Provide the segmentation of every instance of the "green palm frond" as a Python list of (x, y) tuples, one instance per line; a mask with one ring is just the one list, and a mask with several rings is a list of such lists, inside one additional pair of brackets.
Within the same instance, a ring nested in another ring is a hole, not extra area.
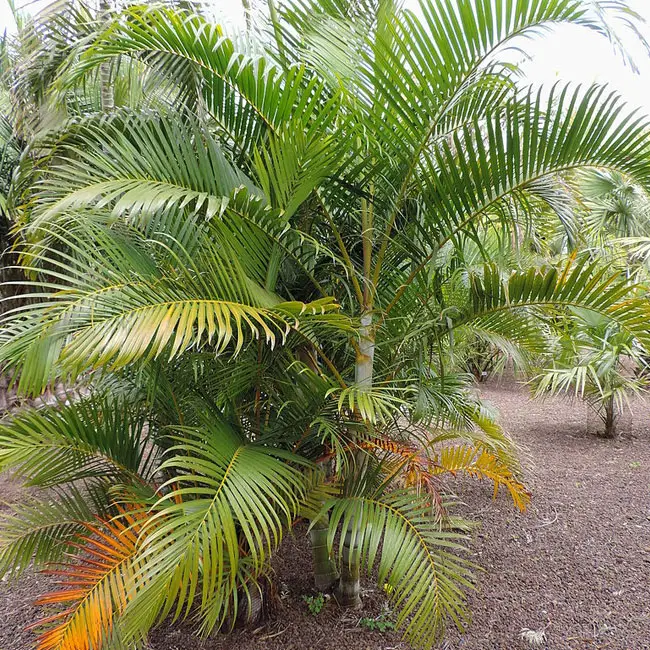
[(442, 429), (449, 426), (454, 429), (472, 427), (475, 418), (481, 411), (481, 404), (472, 391), (472, 385), (470, 375), (453, 372), (440, 375), (433, 372), (431, 368), (421, 367), (419, 373), (413, 380), (414, 389), (416, 393), (416, 398), (410, 406), (411, 410), (410, 415), (413, 423)]
[(328, 543), (332, 549), (337, 529), (352, 531), (352, 538), (348, 540), (349, 548), (356, 548), (362, 563), (370, 570), (376, 566), (379, 584), (390, 584), (390, 599), (397, 610), (397, 625), (404, 628), (405, 637), (416, 647), (431, 648), (443, 633), (445, 620), (450, 618), (461, 627), (466, 616), (463, 606), (463, 590), (471, 584), (470, 564), (459, 555), (463, 550), (464, 535), (443, 529), (432, 515), (432, 506), (425, 499), (416, 497), (411, 491), (395, 491), (381, 496), (362, 496), (343, 498), (329, 504), (331, 508)]
[[(159, 255), (165, 247), (177, 255), (191, 257), (199, 253), (209, 238), (219, 242), (219, 257), (227, 257), (231, 274), (235, 259), (251, 278), (273, 289), (268, 277), (274, 254), (281, 253), (280, 262), (286, 255), (318, 286), (313, 274), (315, 264), (323, 254), (336, 262), (336, 257), (325, 244), (289, 225), (290, 215), (313, 189), (319, 178), (327, 174), (336, 156), (336, 149), (316, 140), (300, 144), (297, 138), (282, 148), (282, 158), (278, 161), (279, 145), (267, 168), (261, 162), (258, 171), (273, 208), (248, 178), (227, 160), (216, 138), (196, 118), (119, 112), (105, 119), (93, 117), (71, 124), (65, 132), (37, 145), (50, 147), (56, 162), (38, 168), (38, 181), (34, 180), (30, 167), (25, 170), (23, 203), (36, 206), (21, 213), (22, 234), (30, 241), (23, 254), (33, 265), (39, 261), (44, 245), (63, 247), (69, 244), (70, 234), (93, 222), (115, 228), (123, 222), (137, 229), (144, 237), (160, 242)], [(65, 228), (64, 241), (55, 234)]]
[(370, 388), (363, 386), (353, 385), (346, 388), (333, 388), (328, 391), (328, 395), (336, 397), (339, 413), (346, 409), (352, 414), (357, 414), (366, 422), (373, 424), (388, 422), (400, 416), (402, 407), (406, 406), (407, 402), (406, 395), (408, 388), (400, 388), (393, 385), (377, 385)]
[[(642, 185), (648, 184), (647, 139), (648, 125), (645, 118), (620, 112), (621, 99), (602, 88), (595, 87), (587, 90), (556, 89), (544, 105), (539, 94), (531, 93), (516, 105), (496, 109), (455, 135), (453, 141), (443, 140), (422, 163), (422, 191), (428, 206), (437, 206), (429, 213), (436, 218), (427, 226), (439, 242), (454, 241), (460, 233), (471, 233), (477, 222), (502, 202), (516, 200), (520, 194), (525, 202), (526, 186), (549, 175), (579, 167), (600, 166), (625, 171)], [(435, 254), (435, 249), (423, 258), (428, 261)], [(621, 121), (617, 122), (612, 115), (619, 115)]]
[(35, 485), (43, 487), (74, 483), (81, 480), (110, 478), (117, 481), (138, 482), (149, 479), (156, 468), (156, 447), (151, 445), (152, 433), (148, 428), (146, 411), (135, 406), (108, 398), (73, 399), (68, 403), (37, 409), (28, 409), (2, 421), (0, 425), (0, 466), (2, 470), (11, 469), (26, 480), (28, 485)]
[(266, 58), (250, 56), (237, 51), (231, 39), (224, 37), (221, 27), (208, 23), (203, 17), (177, 9), (158, 5), (134, 7), (126, 10), (120, 20), (109, 26), (105, 33), (83, 53), (78, 63), (70, 69), (62, 83), (74, 84), (103, 63), (119, 56), (140, 57), (153, 67), (160, 66), (166, 75), (179, 81), (189, 74), (200, 81), (199, 91), (203, 105), (218, 126), (224, 142), (233, 149), (236, 157), (248, 157), (256, 145), (294, 115), (301, 115), (308, 122), (320, 100), (319, 81), (309, 79), (304, 68), (296, 66), (284, 71), (272, 65)]
[(114, 217), (123, 216), (146, 232), (161, 230), (174, 237), (179, 235), (179, 217), (197, 220), (196, 214), (207, 220), (222, 214), (232, 193), (243, 186), (254, 194), (255, 188), (248, 178), (227, 161), (218, 143), (197, 120), (190, 117), (145, 115), (122, 112), (108, 118), (91, 118), (69, 126), (62, 139), (37, 144), (52, 148), (58, 162), (50, 166), (36, 186), (35, 210), (28, 215), (27, 234), (53, 222), (58, 216), (87, 207), (108, 208)]
[[(492, 196), (485, 196), (489, 204), (497, 201), (499, 197), (555, 172), (578, 167), (599, 166), (626, 170), (643, 184), (648, 182), (648, 170), (644, 154), (648, 150), (644, 135), (649, 128), (644, 116), (622, 112), (617, 119), (613, 118), (621, 108), (622, 98), (604, 88), (596, 86), (586, 89), (557, 86), (544, 104), (540, 94), (531, 91), (517, 106), (497, 110), (493, 118), (506, 120), (507, 127), (504, 131), (498, 130), (491, 114), (487, 115), (487, 140), (476, 129), (465, 131), (460, 141), (462, 154), (470, 156), (467, 161), (460, 161), (466, 180), (473, 178), (480, 196), (480, 186), (489, 187), (478, 179), (484, 171), (483, 160), (486, 154), (490, 157), (490, 169), (494, 177), (491, 186)], [(477, 210), (468, 204), (466, 214), (471, 215)], [(474, 153), (480, 163), (474, 166), (470, 161)]]
[(307, 198), (329, 175), (333, 174), (338, 166), (338, 158), (343, 155), (343, 148), (340, 143), (335, 142), (331, 135), (320, 135), (318, 131), (305, 134), (301, 130), (287, 129), (284, 132), (271, 136), (265, 146), (258, 147), (254, 154), (254, 169), (265, 195), (271, 204), (282, 209), (285, 217), (289, 219)]
[[(143, 585), (142, 599), (151, 598), (163, 615), (175, 608), (176, 615), (190, 611), (195, 600), (199, 601), (205, 632), (237, 613), (230, 608), (240, 566), (253, 577), (264, 571), (269, 555), (279, 544), (284, 531), (300, 509), (308, 487), (302, 473), (293, 464), (304, 465), (300, 458), (284, 451), (244, 442), (231, 428), (210, 416), (199, 429), (178, 428), (178, 435), (160, 471), (173, 474), (163, 490), (170, 488), (154, 507), (154, 514), (145, 531), (146, 535), (137, 560), (143, 564), (137, 582)], [(137, 598), (132, 609), (139, 606)], [(200, 587), (196, 580), (201, 575)]]
[[(141, 247), (148, 244), (141, 239), (126, 239), (113, 231), (94, 228), (91, 235), (78, 238), (74, 256), (61, 253), (62, 262), (52, 255), (47, 258), (48, 265), (57, 267), (51, 282), (33, 281), (31, 298), (41, 299), (6, 313), (4, 320), (4, 344), (0, 346), (0, 357), (10, 364), (22, 364), (20, 390), (37, 394), (52, 377), (65, 372), (75, 377), (87, 369), (108, 366), (115, 370), (141, 359), (174, 358), (191, 348), (210, 347), (217, 354), (237, 355), (248, 341), (261, 338), (270, 346), (284, 342), (290, 331), (298, 331), (313, 341), (322, 332), (352, 332), (351, 321), (339, 312), (334, 299), (324, 298), (308, 303), (283, 301), (249, 279), (239, 259), (214, 240), (205, 238), (202, 250), (191, 256), (186, 253), (171, 256), (172, 260), (155, 260), (156, 245), (150, 253)], [(106, 255), (96, 273), (98, 244)], [(65, 239), (60, 231), (56, 238)]]
[(61, 493), (46, 501), (31, 500), (22, 504), (10, 506), (12, 511), (3, 513), (0, 519), (0, 575), (16, 577), (32, 565), (38, 568), (50, 563), (62, 561), (65, 555), (73, 551), (74, 545), (82, 534), (87, 532), (84, 523), (93, 521), (95, 514), (91, 509), (86, 495), (79, 491), (73, 489), (65, 493)]
[[(496, 323), (485, 322), (477, 323), (476, 328), (468, 328), (459, 351), (458, 336), (454, 342), (454, 351), (457, 359), (480, 381), (492, 375), (502, 373), (507, 363), (512, 362), (514, 371), (526, 373), (530, 370), (534, 357), (548, 350), (548, 342), (540, 325), (531, 318), (517, 318), (518, 314), (507, 314), (511, 317), (495, 318)], [(493, 330), (505, 330), (505, 334)], [(520, 327), (527, 322), (528, 328)]]
[(548, 394), (557, 394), (565, 392), (571, 393), (582, 398), (588, 396), (590, 389), (597, 393), (602, 393), (604, 390), (600, 383), (597, 371), (593, 366), (587, 364), (585, 365), (579, 365), (569, 368), (552, 368), (545, 372), (543, 376), (539, 377), (535, 391), (536, 395), (541, 396)]
[(504, 280), (496, 267), (487, 265), (482, 276), (475, 275), (471, 276), (472, 307), (457, 323), (465, 323), (509, 310), (524, 308), (567, 307), (577, 307), (600, 314), (615, 322), (643, 342), (648, 342), (647, 323), (647, 304), (641, 297), (634, 297), (633, 289), (625, 275), (583, 255), (578, 257), (571, 257), (562, 267), (531, 268), (525, 271), (513, 272)]

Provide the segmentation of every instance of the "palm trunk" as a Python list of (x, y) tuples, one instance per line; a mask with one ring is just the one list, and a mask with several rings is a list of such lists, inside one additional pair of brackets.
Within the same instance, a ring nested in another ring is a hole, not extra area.
[[(352, 536), (352, 531), (348, 529), (343, 533), (341, 542), (342, 546), (342, 555), (341, 574), (336, 594), (337, 600), (341, 606), (346, 607), (356, 608), (361, 606), (360, 588), (360, 554), (358, 548), (351, 548), (349, 543)], [(361, 318), (359, 352), (355, 366), (355, 381), (358, 386), (368, 389), (372, 388), (375, 341), (372, 323), (372, 315), (366, 313)], [(365, 463), (365, 457), (359, 457), (357, 461), (356, 473), (360, 474), (364, 471)]]
[(605, 426), (604, 437), (611, 439), (616, 437), (616, 426), (618, 414), (613, 396), (610, 396), (605, 403), (605, 411), (603, 419)]
[[(100, 90), (101, 108), (103, 112), (110, 112), (114, 107), (114, 101), (113, 90), (111, 84), (110, 63), (105, 62), (100, 65), (99, 70)], [(110, 8), (110, 0), (100, 0), (99, 7), (100, 15), (103, 21), (108, 19)]]
[(268, 619), (273, 614), (276, 604), (277, 597), (273, 589), (273, 583), (265, 576), (260, 576), (257, 582), (252, 582), (245, 588), (241, 588), (238, 592), (238, 604), (237, 613), (234, 623), (234, 627), (239, 628), (243, 628), (258, 624)]
[(343, 607), (356, 609), (362, 606), (360, 591), (360, 555), (357, 548), (351, 548), (350, 543), (350, 539), (352, 535), (352, 531), (348, 529), (342, 537), (341, 541), (342, 547), (342, 552), (341, 573), (339, 583), (336, 592), (336, 598), (339, 605)]
[(372, 316), (369, 314), (364, 314), (360, 320), (360, 333), (359, 354), (355, 366), (355, 381), (357, 386), (369, 389), (372, 388), (373, 374), (373, 368), (375, 345), (374, 333), (372, 329)]
[(328, 535), (328, 520), (325, 518), (315, 522), (310, 532), (310, 536), (312, 552), (315, 586), (318, 591), (326, 591), (332, 588), (339, 577), (336, 567), (329, 552), (327, 539)]

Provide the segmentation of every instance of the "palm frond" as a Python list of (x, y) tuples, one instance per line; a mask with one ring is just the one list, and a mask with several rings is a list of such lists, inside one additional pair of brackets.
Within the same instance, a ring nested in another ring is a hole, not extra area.
[(306, 494), (307, 484), (301, 472), (290, 463), (305, 464), (300, 458), (284, 451), (244, 442), (230, 427), (211, 418), (198, 429), (178, 428), (179, 435), (160, 471), (172, 473), (173, 477), (162, 489), (166, 493), (155, 506), (138, 559), (143, 565), (137, 579), (144, 591), (132, 605), (134, 619), (139, 619), (137, 610), (145, 600), (155, 616), (160, 610), (162, 616), (174, 609), (177, 616), (184, 610), (188, 613), (197, 599), (205, 632), (236, 615), (237, 602), (233, 600), (241, 570), (253, 579), (265, 570), (269, 555), (279, 544), (285, 529), (296, 515)]
[[(229, 196), (241, 186), (254, 193), (256, 189), (248, 178), (227, 161), (218, 143), (198, 121), (188, 116), (181, 120), (167, 116), (121, 112), (106, 118), (91, 118), (71, 124), (60, 141), (52, 137), (36, 146), (51, 148), (58, 158), (56, 164), (50, 165), (38, 184), (36, 210), (29, 215), (28, 233), (52, 222), (56, 216), (88, 206), (109, 207), (114, 217), (126, 215), (130, 222), (142, 227), (157, 216), (154, 226), (174, 236), (180, 226), (169, 221), (182, 215), (186, 218), (198, 213), (206, 220), (222, 213)], [(190, 207), (188, 216), (181, 208)]]
[(31, 500), (21, 504), (10, 506), (11, 511), (2, 513), (0, 517), (0, 575), (16, 577), (31, 565), (39, 568), (49, 563), (62, 561), (65, 555), (72, 551), (75, 543), (86, 532), (85, 523), (93, 521), (95, 514), (91, 509), (84, 494), (77, 490), (69, 490), (68, 493), (57, 494), (52, 500)]
[[(472, 220), (502, 199), (551, 174), (580, 167), (599, 166), (625, 171), (646, 185), (649, 177), (646, 161), (647, 144), (644, 135), (648, 129), (647, 121), (641, 116), (620, 113), (621, 98), (601, 87), (586, 89), (556, 88), (544, 105), (540, 94), (531, 92), (517, 105), (501, 109), (485, 116), (486, 121), (466, 128), (456, 137), (453, 145), (441, 144), (431, 165), (431, 171), (436, 171), (436, 188), (430, 188), (440, 200), (446, 238), (452, 237)], [(465, 196), (450, 192), (452, 184), (458, 190), (465, 186)], [(619, 123), (612, 115), (619, 115)], [(490, 181), (485, 177), (489, 169)], [(453, 172), (451, 165), (460, 171)]]
[(0, 423), (0, 468), (13, 470), (30, 484), (43, 487), (73, 483), (77, 481), (97, 478), (139, 482), (150, 478), (156, 466), (156, 449), (151, 443), (146, 411), (109, 398), (84, 398), (42, 409), (28, 409)]
[(435, 456), (432, 462), (433, 464), (432, 475), (463, 472), (475, 478), (485, 478), (493, 482), (495, 498), (501, 486), (507, 489), (514, 503), (520, 511), (524, 511), (530, 499), (530, 494), (525, 487), (513, 474), (510, 468), (495, 455), (480, 446), (468, 445), (443, 447)]
[(308, 121), (320, 99), (317, 80), (309, 80), (304, 68), (296, 66), (284, 71), (274, 66), (265, 58), (253, 57), (237, 51), (232, 40), (224, 36), (220, 27), (209, 23), (203, 17), (177, 9), (158, 5), (131, 7), (85, 51), (76, 65), (72, 66), (62, 83), (74, 84), (103, 63), (119, 56), (142, 58), (148, 65), (162, 68), (166, 76), (180, 80), (190, 74), (201, 81), (199, 91), (203, 101), (203, 110), (207, 110), (223, 134), (222, 141), (232, 148), (236, 157), (246, 157), (262, 139), (296, 114)]
[(458, 324), (509, 310), (524, 308), (542, 308), (551, 306), (577, 307), (601, 314), (644, 342), (648, 341), (646, 305), (644, 300), (634, 295), (634, 288), (623, 274), (584, 256), (572, 257), (561, 267), (532, 268), (521, 272), (512, 272), (505, 281), (496, 267), (487, 265), (482, 276), (475, 275), (471, 276), (472, 307), (458, 322)]
[(331, 503), (330, 525), (328, 543), (332, 549), (337, 529), (352, 531), (348, 547), (357, 549), (360, 560), (370, 570), (377, 566), (379, 584), (387, 583), (391, 586), (390, 597), (397, 610), (397, 625), (404, 628), (405, 637), (416, 647), (431, 648), (443, 633), (445, 620), (450, 618), (461, 627), (466, 617), (463, 607), (463, 589), (471, 585), (470, 565), (459, 555), (463, 550), (464, 535), (443, 529), (432, 515), (432, 506), (423, 498), (415, 497), (411, 491), (395, 491), (381, 496), (360, 496), (343, 498)]
[(114, 633), (117, 619), (124, 610), (131, 595), (133, 577), (137, 569), (136, 555), (142, 518), (138, 515), (125, 512), (118, 518), (94, 525), (85, 523), (86, 533), (81, 545), (85, 555), (76, 561), (49, 572), (60, 578), (61, 589), (40, 597), (36, 604), (44, 606), (63, 605), (68, 609), (39, 621), (31, 627), (48, 627), (39, 637), (38, 650), (64, 650), (71, 648), (78, 650), (93, 650), (104, 646)]
[[(426, 268), (444, 243), (451, 241), (458, 246), (461, 238), (471, 235), (478, 241), (477, 225), (494, 214), (502, 203), (523, 202), (523, 212), (528, 201), (527, 188), (547, 177), (569, 170), (598, 166), (624, 172), (645, 188), (650, 180), (647, 151), (648, 122), (644, 117), (620, 111), (622, 99), (601, 86), (586, 89), (555, 88), (547, 100), (535, 92), (485, 113), (450, 137), (438, 143), (417, 162), (417, 168), (423, 171), (409, 183), (409, 197), (415, 186), (428, 208), (424, 217), (429, 239), (439, 244), (420, 251), (422, 260), (395, 295), (391, 295), (389, 286), (378, 294), (390, 296), (388, 309), (392, 310), (409, 286)], [(399, 235), (387, 237), (401, 213), (393, 208), (383, 250), (403, 244)], [(501, 218), (511, 222), (512, 210), (501, 211)]]
[[(247, 342), (261, 337), (271, 346), (284, 341), (291, 330), (300, 331), (313, 340), (320, 331), (352, 331), (349, 319), (338, 313), (337, 303), (328, 297), (307, 303), (284, 302), (252, 281), (235, 255), (224, 252), (224, 245), (207, 238), (203, 249), (191, 256), (185, 252), (171, 255), (173, 263), (155, 260), (152, 253), (138, 247), (138, 238), (133, 241), (101, 228), (76, 241), (79, 245), (74, 257), (61, 252), (64, 262), (48, 256), (48, 264), (56, 265), (58, 271), (50, 272), (54, 282), (33, 281), (31, 297), (41, 299), (6, 313), (0, 355), (6, 363), (22, 365), (20, 389), (37, 395), (54, 375), (68, 373), (74, 378), (87, 369), (109, 366), (116, 370), (140, 359), (175, 358), (190, 348), (211, 347), (216, 353), (236, 356)], [(97, 244), (107, 255), (102, 261), (103, 269), (95, 273)]]
[[(338, 398), (337, 402), (339, 413), (346, 409), (352, 414), (357, 414), (366, 422), (374, 424), (390, 421), (401, 414), (400, 408), (407, 404), (405, 395), (409, 388), (402, 388), (401, 392), (395, 385), (377, 385), (370, 388), (363, 386), (353, 385), (342, 389), (333, 387), (327, 394)], [(398, 396), (399, 392), (403, 396)]]

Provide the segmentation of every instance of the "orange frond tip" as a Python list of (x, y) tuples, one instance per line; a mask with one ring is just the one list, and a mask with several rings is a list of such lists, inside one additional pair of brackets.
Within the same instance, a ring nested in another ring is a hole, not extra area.
[(78, 558), (49, 572), (63, 578), (59, 583), (62, 588), (42, 596), (35, 603), (42, 606), (66, 604), (67, 610), (42, 619), (31, 625), (29, 629), (49, 627), (38, 639), (37, 650), (93, 650), (99, 648), (113, 628), (116, 618), (125, 610), (136, 572), (135, 558), (137, 550), (138, 532), (145, 520), (144, 509), (140, 508), (139, 515), (131, 514), (95, 525), (85, 524), (89, 534), (78, 547), (81, 552)]

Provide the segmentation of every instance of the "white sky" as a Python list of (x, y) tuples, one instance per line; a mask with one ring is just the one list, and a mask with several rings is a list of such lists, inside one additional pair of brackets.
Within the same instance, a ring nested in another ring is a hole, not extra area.
[[(606, 83), (619, 91), (632, 105), (641, 107), (650, 114), (650, 58), (631, 34), (624, 34), (625, 45), (632, 53), (640, 74), (634, 73), (613, 50), (607, 40), (588, 30), (574, 26), (561, 26), (550, 34), (533, 41), (528, 41), (525, 46), (532, 60), (524, 64), (524, 69), (531, 82), (551, 84), (561, 80), (588, 84), (594, 82)], [(238, 23), (241, 18), (241, 0), (210, 0), (217, 14), (221, 14)], [(641, 29), (650, 42), (650, 0), (627, 0), (628, 6), (643, 16), (647, 22)], [(15, 26), (6, 0), (0, 0), (0, 30), (14, 31)], [(48, 4), (48, 0), (17, 0), (17, 5), (33, 12)]]

